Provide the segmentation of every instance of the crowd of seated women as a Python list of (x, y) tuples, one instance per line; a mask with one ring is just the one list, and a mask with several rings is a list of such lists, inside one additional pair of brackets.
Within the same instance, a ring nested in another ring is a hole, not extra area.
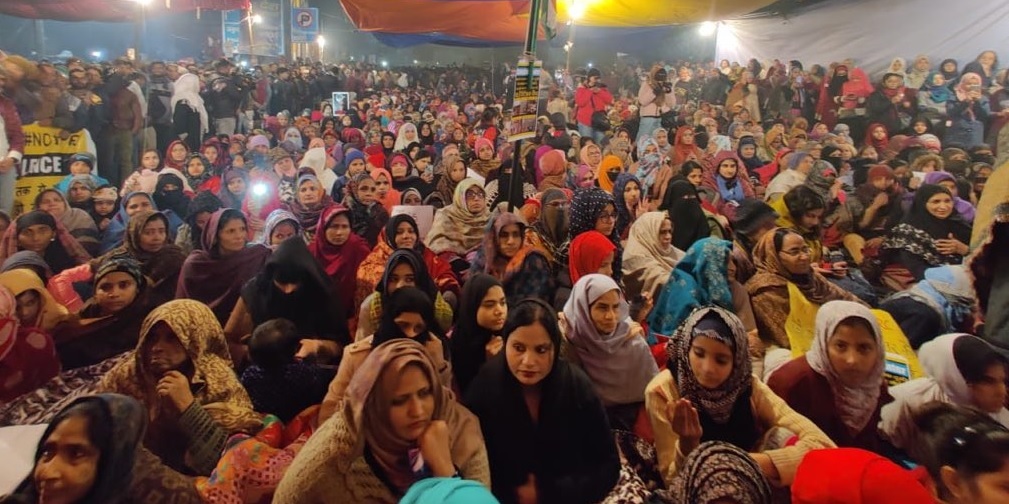
[[(1009, 284), (1003, 250), (1009, 243), (1009, 172), (993, 170), (994, 152), (982, 144), (945, 147), (912, 120), (901, 142), (889, 137), (887, 124), (868, 124), (864, 140), (794, 115), (755, 125), (747, 96), (727, 106), (692, 106), (690, 80), (680, 77), (674, 127), (634, 132), (647, 118), (620, 124), (600, 142), (568, 133), (564, 116), (545, 119), (539, 136), (512, 154), (496, 107), (398, 110), (388, 116), (364, 99), (343, 122), (302, 120), (252, 137), (213, 138), (214, 162), (175, 141), (161, 162), (152, 150), (124, 188), (98, 187), (83, 168), (62, 188), (40, 192), (33, 209), (0, 223), (0, 425), (46, 424), (29, 475), (3, 502), (290, 502), (713, 503), (832, 502), (989, 503), (1009, 501)], [(973, 97), (973, 76), (951, 83), (953, 96)], [(891, 90), (888, 71), (878, 93)]]

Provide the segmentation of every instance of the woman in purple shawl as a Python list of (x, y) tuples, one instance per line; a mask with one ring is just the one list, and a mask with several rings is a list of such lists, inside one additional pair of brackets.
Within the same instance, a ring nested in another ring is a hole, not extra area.
[(939, 185), (948, 189), (953, 196), (955, 211), (969, 224), (973, 223), (975, 217), (976, 211), (975, 207), (968, 201), (958, 196), (958, 187), (955, 176), (949, 172), (938, 171), (926, 173), (924, 179), (924, 184)]
[(187, 258), (182, 268), (176, 292), (176, 298), (188, 298), (202, 302), (210, 307), (221, 324), (225, 325), (239, 297), (243, 285), (261, 271), (272, 250), (261, 244), (250, 244), (246, 218), (240, 211), (233, 209), (222, 209), (213, 213), (205, 228), (202, 237), (203, 250), (194, 250)]

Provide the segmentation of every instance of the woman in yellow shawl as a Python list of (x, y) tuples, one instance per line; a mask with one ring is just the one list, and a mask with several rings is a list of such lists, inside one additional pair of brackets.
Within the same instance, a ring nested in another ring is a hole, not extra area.
[(233, 371), (223, 330), (212, 311), (205, 305), (195, 300), (181, 299), (168, 302), (152, 311), (143, 322), (134, 355), (110, 370), (100, 383), (98, 390), (132, 396), (146, 405), (150, 418), (144, 445), (171, 468), (189, 474), (208, 475), (215, 467), (229, 436), (238, 432), (252, 433), (262, 426), (261, 416), (254, 411), (250, 398)]

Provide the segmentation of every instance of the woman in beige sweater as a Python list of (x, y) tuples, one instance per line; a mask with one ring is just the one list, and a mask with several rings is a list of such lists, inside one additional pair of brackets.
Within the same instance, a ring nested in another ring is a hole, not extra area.
[(455, 401), (451, 392), (440, 384), (427, 350), (415, 341), (400, 338), (392, 340), (375, 348), (364, 361), (351, 381), (339, 413), (326, 422), (311, 436), (286, 473), (275, 494), (273, 503), (397, 503), (416, 481), (429, 477), (461, 477), (490, 486), (490, 473), (486, 449), (478, 421), (474, 415)]
[[(752, 376), (747, 346), (747, 334), (738, 318), (729, 311), (715, 307), (705, 307), (694, 311), (680, 327), (670, 344), (670, 355), (667, 369), (659, 373), (646, 387), (645, 400), (654, 433), (660, 471), (667, 485), (671, 485), (689, 453), (702, 442), (713, 441), (726, 442), (748, 451), (771, 484), (787, 486), (793, 479), (799, 463), (808, 450), (835, 447), (834, 443), (810, 421), (794, 411), (759, 380)], [(784, 446), (794, 436), (798, 441)]]

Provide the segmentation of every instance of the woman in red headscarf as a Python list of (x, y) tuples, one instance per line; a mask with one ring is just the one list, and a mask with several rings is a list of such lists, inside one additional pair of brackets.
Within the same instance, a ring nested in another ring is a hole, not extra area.
[(592, 230), (579, 234), (571, 243), (569, 250), (569, 272), (572, 284), (576, 283), (583, 276), (596, 273), (612, 276), (614, 257), (616, 250), (616, 246), (608, 237), (597, 231)]
[(355, 314), (359, 311), (354, 305), (354, 297), (356, 290), (356, 274), (359, 267), (371, 251), (365, 239), (352, 232), (351, 212), (344, 205), (334, 204), (324, 210), (320, 216), (315, 235), (308, 246), (312, 254), (333, 282), (334, 290), (346, 314)]

